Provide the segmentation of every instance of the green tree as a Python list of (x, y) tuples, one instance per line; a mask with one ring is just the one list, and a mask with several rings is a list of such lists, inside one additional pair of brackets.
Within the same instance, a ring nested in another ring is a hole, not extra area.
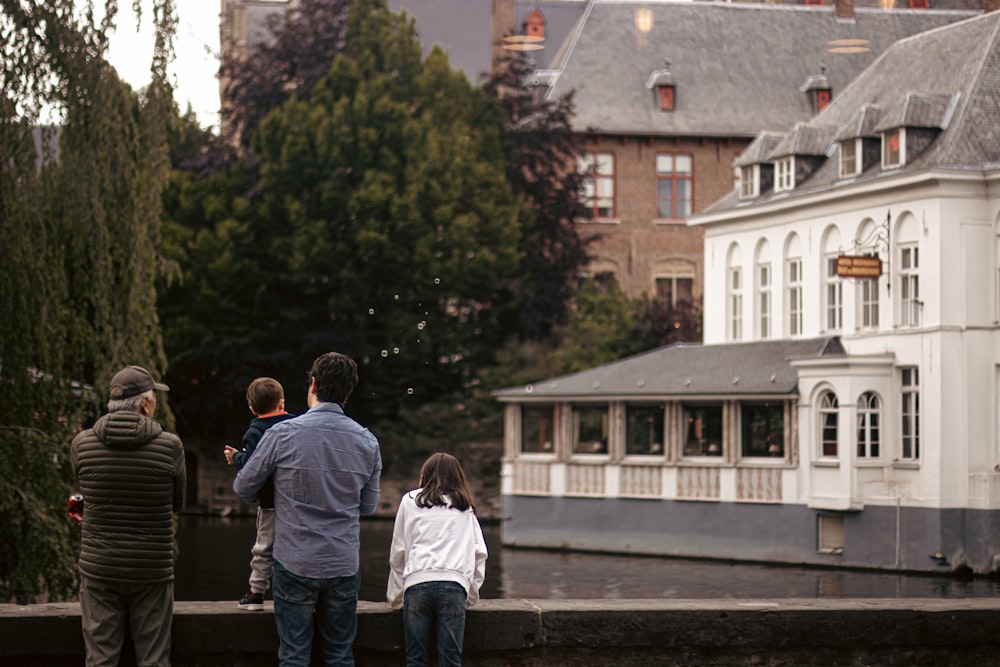
[[(0, 598), (28, 602), (41, 592), (57, 598), (73, 591), (76, 532), (66, 516), (66, 500), (73, 481), (67, 464), (69, 439), (99, 411), (104, 387), (117, 366), (132, 361), (160, 370), (165, 364), (155, 308), (156, 287), (164, 265), (157, 246), (161, 190), (167, 174), (165, 122), (173, 102), (164, 78), (175, 17), (171, 0), (155, 2), (156, 48), (151, 68), (153, 81), (142, 100), (121, 82), (104, 59), (108, 36), (115, 28), (117, 2), (105, 2), (103, 19), (97, 20), (93, 11), (78, 11), (72, 0), (0, 0), (0, 163), (0, 242), (5, 247), (6, 265), (0, 275), (0, 306), (5, 314), (0, 324), (0, 455), (10, 466), (0, 483)], [(37, 122), (44, 109), (56, 116), (57, 127), (40, 128)]]
[[(254, 159), (197, 182), (177, 180), (169, 191), (172, 224), (167, 243), (183, 258), (184, 282), (173, 287), (162, 307), (174, 373), (188, 395), (209, 399), (221, 389), (238, 398), (253, 375), (268, 373), (282, 381), (292, 401), (304, 394), (304, 372), (318, 352), (335, 348), (351, 354), (362, 364), (362, 383), (351, 400), (353, 412), (372, 424), (463, 390), (508, 334), (501, 325), (518, 307), (507, 287), (517, 277), (523, 205), (506, 180), (499, 111), (494, 101), (452, 68), (439, 48), (423, 59), (412, 22), (390, 11), (383, 1), (359, 0), (351, 11), (343, 53), (306, 97), (293, 97), (263, 120), (253, 142)], [(193, 424), (208, 416), (177, 409), (183, 422)], [(233, 401), (239, 423), (245, 421), (245, 407)]]
[(261, 161), (261, 211), (273, 227), (288, 229), (288, 274), (294, 292), (277, 301), (298, 306), (282, 311), (282, 320), (300, 330), (306, 340), (327, 341), (352, 351), (368, 368), (363, 397), (370, 415), (393, 413), (392, 403), (410, 396), (420, 403), (463, 387), (475, 365), (489, 358), (504, 336), (497, 323), (516, 306), (502, 288), (516, 274), (520, 207), (505, 179), (495, 105), (449, 66), (446, 56), (436, 48), (424, 62), (412, 25), (377, 2), (361, 2), (352, 10), (346, 46), (353, 57), (340, 56), (306, 102), (292, 102), (263, 122), (255, 149)]

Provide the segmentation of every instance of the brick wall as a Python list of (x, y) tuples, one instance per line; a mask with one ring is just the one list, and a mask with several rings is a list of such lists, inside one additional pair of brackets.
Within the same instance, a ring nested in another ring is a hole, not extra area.
[(659, 220), (657, 213), (656, 155), (660, 154), (687, 155), (692, 156), (692, 211), (698, 213), (734, 188), (732, 161), (748, 144), (747, 140), (684, 138), (610, 137), (602, 136), (589, 142), (587, 148), (593, 152), (612, 152), (615, 157), (615, 219), (577, 223), (582, 236), (598, 235), (603, 237), (592, 246), (593, 261), (590, 267), (592, 272), (613, 271), (620, 285), (630, 295), (653, 294), (657, 275), (689, 275), (694, 278), (694, 295), (697, 302), (701, 301), (703, 276), (703, 233), (701, 229), (688, 227), (683, 220)]

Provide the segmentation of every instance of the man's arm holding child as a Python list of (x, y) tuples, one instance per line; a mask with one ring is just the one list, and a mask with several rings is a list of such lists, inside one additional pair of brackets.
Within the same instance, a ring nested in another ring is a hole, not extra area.
[(257, 494), (264, 483), (274, 472), (276, 468), (277, 449), (276, 445), (281, 429), (272, 428), (267, 431), (257, 445), (254, 456), (248, 456), (233, 482), (233, 490), (246, 502), (257, 502)]

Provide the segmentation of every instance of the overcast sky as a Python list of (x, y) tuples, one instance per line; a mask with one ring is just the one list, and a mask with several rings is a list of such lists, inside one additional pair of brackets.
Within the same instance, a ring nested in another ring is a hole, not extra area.
[[(201, 125), (218, 127), (219, 101), (218, 71), (219, 33), (221, 4), (220, 0), (176, 0), (178, 23), (175, 41), (176, 57), (168, 71), (181, 112), (185, 111), (189, 101)], [(131, 2), (120, 2), (118, 28), (112, 40), (108, 58), (122, 78), (137, 89), (146, 86), (150, 80), (149, 69), (153, 49), (151, 0), (143, 0), (143, 25), (137, 34), (135, 18), (131, 10)]]

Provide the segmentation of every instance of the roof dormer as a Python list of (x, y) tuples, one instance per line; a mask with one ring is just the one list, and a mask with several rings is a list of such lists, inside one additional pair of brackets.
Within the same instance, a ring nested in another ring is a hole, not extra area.
[(881, 111), (876, 105), (867, 104), (847, 123), (838, 131), (834, 138), (839, 150), (839, 178), (850, 178), (858, 175), (879, 163), (881, 144), (881, 137), (877, 129)]
[(882, 149), (882, 168), (887, 169), (902, 167), (922, 153), (949, 124), (959, 97), (959, 93), (947, 94), (929, 94), (907, 93), (900, 102), (887, 107), (880, 117), (875, 129), (881, 135)]
[(830, 145), (836, 130), (832, 128), (816, 126), (798, 122), (789, 133), (785, 135), (767, 158), (775, 164), (775, 192), (792, 190), (811, 176), (827, 158)]
[(826, 65), (821, 65), (821, 74), (809, 76), (805, 82), (800, 87), (800, 91), (804, 93), (808, 96), (811, 106), (813, 114), (819, 113), (829, 104), (832, 98), (832, 89), (825, 75)]
[(671, 63), (670, 58), (664, 58), (665, 65), (664, 69), (652, 71), (647, 79), (645, 87), (653, 91), (654, 95), (654, 101), (658, 110), (662, 112), (672, 112), (676, 107), (676, 86), (670, 68)]
[(774, 182), (774, 164), (768, 160), (774, 149), (783, 139), (784, 135), (765, 131), (759, 133), (741, 154), (733, 161), (733, 166), (739, 173), (739, 195), (741, 199), (750, 199), (755, 198), (771, 190)]

